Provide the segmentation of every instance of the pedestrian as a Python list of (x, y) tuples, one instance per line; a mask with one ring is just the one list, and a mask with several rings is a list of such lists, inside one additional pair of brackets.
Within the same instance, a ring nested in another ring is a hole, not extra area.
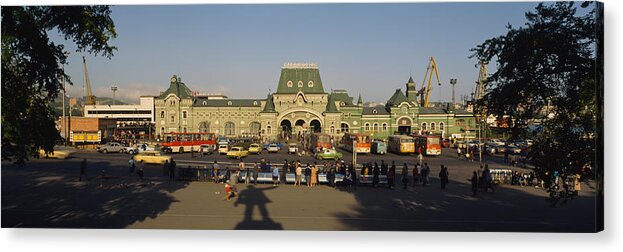
[(441, 169), (439, 175), (441, 187), (441, 189), (445, 189), (447, 182), (448, 184), (449, 174), (447, 169), (448, 168), (443, 165), (441, 165)]
[(312, 171), (310, 167), (310, 166), (309, 162), (306, 166), (304, 176), (305, 174), (305, 178), (307, 186), (307, 187), (311, 187), (311, 177)]
[(379, 182), (379, 168), (377, 164), (375, 162), (375, 165), (373, 171), (373, 187), (376, 187)]
[(420, 150), (417, 157), (417, 160), (420, 165), (422, 165), (423, 159), (422, 149), (420, 147)]
[(295, 172), (295, 186), (300, 186), (301, 184), (302, 168), (300, 163), (298, 164), (297, 164)]
[(275, 166), (272, 171), (273, 186), (275, 187), (279, 185), (279, 170), (277, 166)]
[(247, 184), (247, 186), (250, 182), (250, 178), (251, 174), (250, 167), (246, 166), (245, 179), (245, 184)]
[(403, 184), (403, 189), (407, 189), (408, 183), (408, 168), (407, 163), (404, 163), (403, 168), (401, 174), (401, 180)]
[(204, 157), (204, 152), (203, 148), (204, 150), (203, 146), (200, 146), (199, 153), (200, 151), (200, 157), (204, 158), (202, 157)]
[(336, 168), (334, 166), (330, 166), (326, 174), (326, 178), (329, 186), (331, 187), (335, 187), (334, 180), (335, 175), (336, 171)]
[(79, 181), (82, 181), (84, 176), (85, 181), (86, 179), (87, 181), (87, 161), (84, 157), (81, 163), (80, 168)]
[(363, 183), (367, 183), (369, 174), (370, 173), (369, 169), (369, 165), (371, 164), (367, 163), (369, 164), (364, 164), (362, 169), (361, 170), (361, 174)]
[(289, 168), (289, 164), (287, 160), (285, 160), (282, 169), (280, 171), (280, 183), (283, 182), (285, 186), (286, 182), (286, 172), (287, 172)]
[(396, 168), (393, 161), (392, 160), (392, 165), (389, 169), (388, 173), (387, 174), (387, 181), (388, 187), (389, 189), (393, 189), (395, 179), (396, 171), (395, 173), (395, 168)]
[(461, 151), (460, 147), (457, 147), (457, 156), (459, 160), (461, 157)]
[(142, 182), (144, 174), (144, 162), (142, 159), (140, 162), (139, 160), (138, 168), (137, 172), (139, 176), (139, 178)]
[(169, 166), (169, 177), (170, 181), (174, 181), (175, 172), (176, 168), (176, 163), (172, 158), (171, 160), (171, 164)]
[(237, 191), (236, 186), (226, 182), (225, 185), (225, 196), (224, 200), (231, 201), (229, 200), (233, 197), (235, 197), (238, 195)]
[(136, 165), (134, 160), (131, 156), (128, 162), (129, 166), (129, 173), (134, 173), (135, 171), (135, 169)]
[(479, 177), (476, 171), (474, 171), (471, 180), (472, 190), (473, 196), (476, 196), (478, 190), (479, 178)]
[(574, 195), (578, 196), (581, 189), (581, 178), (580, 174), (575, 174), (573, 178), (573, 183)]
[(420, 167), (419, 164), (416, 163), (414, 168), (413, 169), (412, 173), (413, 175), (414, 186), (415, 186), (419, 183), (421, 183), (421, 179), (419, 169), (420, 171)]
[(485, 165), (485, 168), (483, 172), (483, 176), (485, 187), (485, 192), (488, 192), (488, 189), (491, 189), (493, 193), (494, 191), (494, 189), (492, 183), (492, 177), (491, 172), (488, 167), (488, 165)]
[(421, 172), (423, 182), (422, 183), (423, 186), (425, 186), (429, 185), (429, 182), (430, 168), (427, 163), (424, 163), (424, 165)]
[(257, 185), (258, 177), (260, 171), (260, 167), (259, 167), (257, 162), (258, 161), (254, 162), (253, 171), (253, 181), (254, 185)]
[(380, 175), (387, 175), (388, 170), (388, 166), (387, 165), (384, 161), (383, 159), (381, 162), (381, 166)]
[[(242, 158), (240, 158), (239, 163), (238, 171), (238, 175), (242, 174), (243, 171), (244, 173), (246, 169), (245, 168), (245, 164)], [(245, 185), (246, 183), (246, 177), (245, 179)]]
[(316, 164), (313, 164), (311, 170), (311, 187), (315, 187), (318, 183), (318, 168)]
[(214, 183), (219, 183), (220, 181), (220, 166), (217, 162), (216, 160), (215, 160), (212, 167), (212, 175)]

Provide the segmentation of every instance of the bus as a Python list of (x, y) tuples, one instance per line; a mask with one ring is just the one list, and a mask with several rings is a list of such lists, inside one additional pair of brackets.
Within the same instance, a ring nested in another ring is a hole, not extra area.
[(398, 154), (408, 154), (415, 153), (415, 149), (414, 140), (412, 137), (405, 135), (390, 135), (388, 138), (388, 151), (391, 152)]
[(344, 146), (344, 149), (349, 150), (347, 151), (353, 152), (353, 141), (356, 141), (356, 145), (355, 148), (356, 153), (370, 153), (371, 147), (371, 143), (370, 138), (369, 136), (365, 134), (349, 133), (345, 133), (342, 139), (342, 142)]
[(436, 156), (441, 155), (441, 152), (440, 137), (435, 135), (415, 135), (414, 137), (416, 152), (418, 153), (422, 152), (423, 155), (427, 155), (431, 156), (434, 155)]
[(189, 151), (199, 151), (202, 145), (210, 145), (214, 151), (216, 150), (217, 138), (215, 133), (201, 132), (188, 132), (184, 133), (180, 132), (171, 132), (165, 134), (163, 139), (164, 141), (161, 145), (163, 150), (173, 153), (183, 153)]
[(311, 135), (310, 144), (310, 150), (314, 152), (314, 153), (318, 152), (322, 149), (330, 149), (332, 148), (331, 139), (330, 135), (325, 133), (314, 133)]

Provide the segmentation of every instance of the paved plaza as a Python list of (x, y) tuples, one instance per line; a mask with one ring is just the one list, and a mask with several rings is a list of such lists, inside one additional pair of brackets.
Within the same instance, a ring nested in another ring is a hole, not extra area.
[[(383, 187), (332, 188), (322, 184), (315, 188), (295, 187), (291, 184), (274, 187), (270, 184), (250, 185), (238, 185), (240, 196), (229, 201), (223, 201), (224, 185), (210, 182), (169, 181), (162, 175), (162, 166), (146, 166), (146, 182), (139, 182), (135, 174), (128, 174), (127, 161), (130, 155), (118, 154), (103, 154), (83, 150), (67, 160), (36, 160), (21, 168), (6, 162), (2, 162), (2, 227), (122, 228), (160, 229), (266, 229), (301, 230), (381, 230), (426, 231), (488, 231), (589, 232), (594, 230), (594, 188), (584, 183), (579, 196), (563, 205), (552, 207), (546, 202), (547, 194), (543, 189), (505, 185), (498, 186), (494, 193), (481, 193), (475, 197), (471, 195), (469, 178), (479, 163), (458, 160), (452, 150), (445, 149), (442, 157), (425, 157), (431, 168), (431, 186), (411, 185), (405, 191), (399, 182), (396, 190)], [(398, 174), (404, 162), (408, 162), (410, 170), (415, 162), (415, 157), (390, 154), (386, 156), (369, 155), (359, 157), (360, 162), (383, 159), (387, 162), (396, 161)], [(228, 161), (224, 156), (191, 157), (190, 154), (174, 155), (179, 167), (185, 165), (210, 164), (213, 160)], [(441, 163), (449, 167), (450, 183), (445, 191), (440, 189), (437, 177)], [(78, 181), (80, 161), (87, 157), (89, 181), (85, 182)], [(294, 158), (283, 153), (262, 155), (274, 163), (282, 163), (285, 158)], [(499, 157), (486, 156), (485, 161), (493, 168), (506, 168)], [(107, 179), (101, 180), (98, 175), (104, 169)], [(244, 161), (249, 163), (259, 159), (258, 155)], [(298, 157), (304, 163), (313, 161), (309, 158)]]

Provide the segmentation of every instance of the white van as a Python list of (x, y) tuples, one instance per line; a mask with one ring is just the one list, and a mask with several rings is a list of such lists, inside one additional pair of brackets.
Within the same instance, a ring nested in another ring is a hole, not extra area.
[(227, 153), (229, 150), (229, 146), (226, 144), (219, 144), (218, 150), (219, 154), (227, 154)]

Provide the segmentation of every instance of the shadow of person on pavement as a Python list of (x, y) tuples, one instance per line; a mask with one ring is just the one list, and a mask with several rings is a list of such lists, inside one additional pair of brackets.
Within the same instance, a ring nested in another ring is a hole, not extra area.
[[(271, 203), (270, 199), (265, 195), (264, 191), (273, 189), (276, 187), (271, 187), (259, 189), (252, 185), (240, 192), (234, 204), (235, 207), (239, 204), (245, 205), (244, 219), (239, 223), (238, 223), (234, 229), (239, 230), (281, 230), (283, 229), (282, 225), (273, 221), (270, 217), (265, 204)], [(261, 216), (261, 220), (253, 220), (253, 214), (256, 207), (257, 206)]]

